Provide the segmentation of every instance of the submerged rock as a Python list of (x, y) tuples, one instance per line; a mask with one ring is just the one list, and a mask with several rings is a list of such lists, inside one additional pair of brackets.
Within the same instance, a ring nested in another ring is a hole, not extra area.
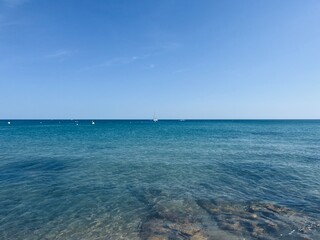
[(182, 224), (172, 223), (167, 225), (168, 228), (175, 231), (180, 232), (185, 235), (192, 236), (201, 231), (201, 228), (195, 225), (189, 224)]
[(320, 228), (317, 226), (318, 222), (314, 219), (285, 207), (276, 205), (272, 203), (254, 202), (249, 202), (241, 204), (229, 202), (218, 202), (211, 200), (200, 200), (196, 202), (211, 215), (221, 229), (231, 232), (236, 235), (246, 237), (250, 237), (254, 239), (275, 239), (279, 238), (284, 239), (308, 239), (307, 236), (316, 237), (320, 239)]
[(299, 213), (291, 209), (271, 203), (259, 202), (240, 202), (240, 203), (209, 200), (185, 200), (177, 199), (162, 192), (153, 190), (154, 191), (139, 191), (139, 200), (148, 206), (150, 214), (140, 223), (139, 235), (142, 240), (239, 240), (248, 239), (270, 240), (274, 239), (297, 240), (320, 239), (320, 222), (302, 213)]
[(243, 238), (239, 238), (227, 232), (220, 230), (212, 220), (209, 214), (203, 209), (193, 200), (171, 200), (167, 201), (158, 201), (153, 207), (155, 214), (151, 215), (142, 222), (140, 230), (140, 238), (143, 240), (157, 239), (176, 240), (243, 240)]
[(208, 240), (207, 235), (205, 231), (205, 227), (201, 223), (200, 215), (203, 210), (193, 201), (171, 200), (169, 201), (160, 201), (154, 204), (153, 208), (156, 214), (150, 216), (141, 224), (140, 235), (141, 239), (146, 240), (156, 239), (179, 240)]

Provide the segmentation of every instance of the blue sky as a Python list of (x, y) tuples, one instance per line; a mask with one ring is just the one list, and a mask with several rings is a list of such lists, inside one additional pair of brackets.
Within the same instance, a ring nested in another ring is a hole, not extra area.
[(249, 0), (193, 1), (187, 0), (171, 1), (75, 0), (0, 0), (0, 118), (151, 118), (155, 112), (159, 118), (320, 118), (320, 0), (273, 0), (263, 1)]

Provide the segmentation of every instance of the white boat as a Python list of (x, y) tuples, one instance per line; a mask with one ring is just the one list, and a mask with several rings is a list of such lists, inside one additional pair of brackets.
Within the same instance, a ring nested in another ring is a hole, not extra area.
[(158, 118), (156, 118), (155, 114), (153, 117), (153, 122), (157, 122), (158, 120)]
[(95, 125), (95, 123), (96, 122), (92, 121), (92, 125)]
[(12, 124), (10, 123), (12, 122), (8, 121), (8, 125)]

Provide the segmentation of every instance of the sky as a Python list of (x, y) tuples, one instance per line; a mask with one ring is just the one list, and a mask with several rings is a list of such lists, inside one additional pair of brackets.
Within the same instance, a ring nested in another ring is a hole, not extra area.
[(0, 0), (0, 119), (67, 119), (71, 118), (100, 119), (151, 119), (154, 114), (161, 119), (227, 119), (320, 118), (320, 0), (270, 0), (266, 1), (248, 0), (178, 0), (144, 1), (118, 0)]

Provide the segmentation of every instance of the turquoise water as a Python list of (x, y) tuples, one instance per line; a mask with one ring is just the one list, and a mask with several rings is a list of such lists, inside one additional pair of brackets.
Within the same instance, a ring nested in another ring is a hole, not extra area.
[(9, 126), (6, 121), (0, 121), (0, 239), (169, 239), (320, 239), (320, 121), (160, 121), (156, 123), (149, 121), (107, 121), (97, 120), (93, 126), (90, 121), (78, 120), (50, 121), (46, 120), (20, 121), (12, 120)]

